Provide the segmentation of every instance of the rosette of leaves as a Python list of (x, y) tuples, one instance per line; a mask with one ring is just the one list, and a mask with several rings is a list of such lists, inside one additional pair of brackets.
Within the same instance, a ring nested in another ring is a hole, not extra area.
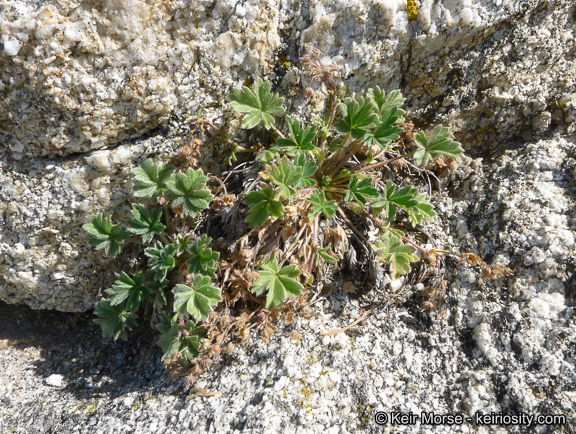
[[(314, 118), (315, 125), (306, 126), (290, 116), (286, 117), (287, 133), (277, 139), (270, 150), (264, 150), (265, 156), (256, 160), (267, 163), (260, 175), (263, 182), (257, 190), (248, 193), (243, 202), (249, 208), (246, 221), (262, 233), (273, 230), (278, 238), (288, 226), (292, 225), (291, 233), (296, 233), (278, 256), (282, 261), (287, 259), (282, 255), (297, 251), (312, 251), (316, 267), (323, 262), (335, 262), (336, 256), (329, 237), (318, 237), (319, 220), (324, 219), (343, 221), (354, 233), (360, 233), (346, 216), (351, 212), (361, 214), (380, 224), (387, 234), (374, 245), (364, 239), (377, 254), (379, 260), (390, 264), (391, 272), (395, 278), (410, 271), (410, 263), (418, 260), (412, 247), (403, 243), (403, 235), (393, 227), (397, 220), (408, 216), (414, 227), (434, 218), (436, 213), (425, 195), (412, 185), (399, 186), (386, 179), (384, 188), (380, 188), (382, 175), (379, 169), (396, 160), (412, 158), (417, 165), (423, 166), (441, 155), (460, 160), (459, 156), (463, 151), (459, 143), (450, 138), (451, 134), (447, 128), (438, 125), (427, 137), (423, 132), (414, 135), (414, 150), (399, 154), (393, 150), (393, 142), (400, 139), (405, 112), (401, 107), (405, 99), (399, 91), (385, 92), (379, 87), (367, 90), (364, 96), (349, 97), (342, 101), (342, 92), (335, 90), (332, 95), (337, 104), (332, 105), (336, 109), (322, 118)], [(278, 307), (290, 294), (291, 283), (283, 286), (283, 279), (289, 278), (296, 282), (300, 272), (295, 268), (280, 268), (275, 258), (264, 263), (259, 273), (260, 278), (251, 286), (256, 295), (266, 295), (266, 307)], [(263, 108), (269, 106), (261, 101), (276, 101), (275, 113), (281, 113), (281, 100), (272, 98), (271, 85), (258, 81), (252, 91), (237, 88), (229, 98), (233, 109), (242, 113), (252, 113), (251, 117), (245, 116), (242, 126), (253, 127), (260, 120), (264, 121)], [(274, 117), (266, 116), (265, 128), (274, 127)], [(294, 223), (296, 215), (306, 221), (300, 227)], [(377, 219), (380, 213), (384, 213), (385, 221)]]

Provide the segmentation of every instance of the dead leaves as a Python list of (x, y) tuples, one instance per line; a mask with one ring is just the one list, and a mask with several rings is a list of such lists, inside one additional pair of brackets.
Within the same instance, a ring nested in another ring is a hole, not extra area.
[(485, 279), (496, 279), (505, 276), (509, 276), (513, 274), (514, 270), (500, 264), (495, 264), (490, 266), (485, 262), (477, 255), (473, 253), (468, 252), (460, 255), (461, 259), (465, 260), (469, 264), (474, 266), (478, 265), (483, 267), (482, 270), (482, 277)]
[(514, 270), (496, 263), (495, 265), (485, 267), (482, 271), (482, 276), (486, 279), (496, 279), (503, 276), (509, 276), (513, 274)]

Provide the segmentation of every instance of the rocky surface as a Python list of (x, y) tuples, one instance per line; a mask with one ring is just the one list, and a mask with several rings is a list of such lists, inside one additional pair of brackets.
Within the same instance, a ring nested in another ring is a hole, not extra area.
[[(254, 76), (267, 75), (288, 98), (287, 103), (304, 118), (322, 106), (304, 104), (304, 89), (312, 85), (317, 96), (324, 92), (303, 76), (298, 60), (311, 46), (323, 50), (326, 62), (337, 63), (351, 92), (376, 84), (388, 89), (399, 87), (406, 96), (411, 120), (422, 129), (440, 121), (453, 129), (473, 160), (440, 180), (450, 193), (434, 198), (440, 217), (425, 228), (432, 247), (475, 252), (489, 263), (510, 267), (515, 274), (485, 281), (474, 267), (443, 258), (448, 286), (444, 294), (432, 294), (412, 280), (369, 287), (356, 281), (357, 293), (344, 292), (338, 280), (335, 291), (310, 308), (311, 318), (300, 317), (265, 343), (257, 336), (202, 375), (190, 391), (181, 379), (170, 380), (162, 368), (152, 332), (144, 324), (127, 343), (103, 341), (89, 314), (38, 311), (0, 304), (0, 432), (223, 432), (232, 431), (423, 432), (576, 432), (575, 238), (576, 234), (576, 43), (576, 7), (571, 0), (421, 0), (418, 19), (409, 21), (404, 0), (295, 2), (169, 1), (0, 1), (1, 52), (0, 58), (0, 299), (9, 303), (70, 312), (88, 311), (120, 265), (91, 250), (81, 227), (92, 213), (106, 212), (120, 218), (128, 212), (130, 169), (146, 157), (168, 158), (190, 140), (184, 117), (202, 107), (203, 115), (234, 132), (239, 123), (227, 116), (225, 98), (231, 88)], [(377, 411), (473, 415), (493, 412), (566, 415), (566, 424), (553, 426), (478, 426), (474, 424), (426, 426), (377, 426), (373, 419)], [(365, 319), (349, 331), (328, 338), (320, 333), (340, 329), (373, 307)], [(287, 337), (293, 329), (304, 336), (299, 342)]]
[[(284, 326), (267, 343), (254, 335), (246, 347), (239, 347), (199, 377), (191, 390), (186, 390), (182, 379), (169, 380), (159, 361), (160, 353), (153, 345), (153, 333), (144, 326), (126, 343), (102, 342), (99, 329), (88, 322), (88, 315), (35, 311), (0, 305), (0, 429), (13, 432), (318, 432), (554, 432), (576, 433), (576, 383), (575, 270), (574, 239), (576, 232), (575, 137), (557, 136), (508, 151), (492, 162), (472, 161), (473, 174), (466, 179), (456, 176), (449, 181), (453, 195), (436, 199), (442, 218), (424, 228), (437, 248), (477, 252), (490, 262), (514, 267), (514, 274), (489, 281), (481, 278), (477, 268), (446, 258), (448, 288), (440, 301), (435, 298), (436, 312), (419, 308), (431, 296), (412, 279), (401, 286), (388, 282), (380, 291), (355, 280), (356, 293), (344, 292), (340, 284), (309, 308), (312, 317), (298, 316), (294, 325)], [(565, 415), (563, 425), (481, 425), (471, 422), (453, 425), (376, 425), (375, 414), (385, 412), (452, 414), (475, 418), (475, 414)], [(349, 325), (368, 309), (373, 309), (356, 327), (332, 337), (321, 335)], [(292, 329), (304, 336), (298, 342), (288, 337)]]
[[(79, 312), (91, 308), (99, 290), (109, 284), (95, 269), (118, 267), (85, 247), (87, 238), (80, 228), (90, 215), (101, 213), (121, 215), (126, 212), (129, 173), (139, 160), (151, 155), (165, 158), (190, 140), (181, 121), (201, 108), (204, 117), (227, 126), (233, 134), (238, 122), (229, 118), (225, 98), (232, 88), (250, 78), (267, 74), (276, 83), (291, 109), (305, 118), (322, 107), (303, 98), (309, 85), (319, 97), (323, 92), (302, 74), (298, 59), (314, 46), (325, 52), (325, 61), (335, 63), (351, 92), (377, 84), (386, 89), (400, 88), (407, 97), (412, 119), (420, 129), (442, 122), (456, 132), (466, 149), (492, 158), (501, 151), (503, 140), (520, 144), (558, 130), (570, 135), (576, 121), (575, 7), (570, 0), (512, 1), (501, 0), (421, 2), (418, 19), (409, 21), (404, 0), (348, 2), (237, 2), (221, 0), (213, 2), (116, 0), (39, 2), (20, 0), (1, 3), (0, 18), (3, 48), (0, 54), (0, 135), (0, 299), (10, 303), (23, 303), (35, 308)], [(168, 135), (172, 122), (177, 127)]]

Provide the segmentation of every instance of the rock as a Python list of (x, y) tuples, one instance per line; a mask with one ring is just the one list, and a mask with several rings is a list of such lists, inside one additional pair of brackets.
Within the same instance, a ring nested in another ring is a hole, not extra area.
[(267, 74), (272, 70), (275, 52), (279, 47), (279, 9), (266, 7), (266, 2), (252, 1), (235, 9), (235, 3), (228, 1), (179, 1), (171, 4), (156, 0), (106, 0), (79, 4), (72, 0), (64, 0), (56, 6), (25, 0), (16, 0), (2, 8), (2, 29), (4, 48), (0, 57), (0, 81), (0, 122), (3, 139), (15, 159), (33, 156), (63, 156), (105, 148), (128, 138), (139, 136), (156, 127), (176, 111), (181, 113), (196, 112), (201, 106), (222, 105), (226, 92), (232, 84), (230, 70), (234, 71), (236, 78)]
[[(0, 55), (0, 128), (5, 146), (0, 151), (0, 298), (10, 303), (24, 303), (36, 309), (83, 311), (92, 308), (98, 292), (110, 285), (120, 265), (87, 247), (88, 236), (81, 229), (92, 214), (107, 213), (118, 219), (127, 216), (131, 170), (138, 161), (152, 155), (167, 158), (188, 140), (183, 116), (202, 107), (208, 119), (221, 119), (226, 110), (225, 98), (232, 88), (252, 76), (270, 75), (279, 80), (277, 50), (285, 51), (294, 65), (278, 89), (293, 93), (292, 85), (300, 81), (305, 89), (310, 83), (298, 67), (298, 58), (314, 45), (324, 52), (326, 61), (337, 63), (351, 91), (377, 84), (387, 89), (400, 88), (407, 97), (411, 117), (422, 129), (440, 121), (451, 127), (467, 149), (474, 153), (481, 143), (483, 155), (497, 155), (507, 146), (519, 146), (524, 140), (548, 134), (553, 127), (567, 135), (574, 130), (574, 22), (573, 4), (568, 0), (529, 2), (495, 1), (422, 3), (416, 20), (408, 21), (404, 2), (357, 2), (351, 8), (329, 0), (309, 7), (300, 3), (281, 3), (270, 8), (267, 2), (252, 0), (239, 4), (223, 1), (210, 2), (106, 1), (79, 4), (64, 0), (56, 7), (25, 0), (18, 0), (4, 6), (2, 18), (3, 49)], [(299, 92), (289, 102), (306, 117), (310, 110)], [(544, 259), (543, 269), (553, 270)]]
[(48, 377), (45, 379), (47, 385), (55, 387), (60, 387), (62, 386), (63, 376), (59, 374), (53, 374)]

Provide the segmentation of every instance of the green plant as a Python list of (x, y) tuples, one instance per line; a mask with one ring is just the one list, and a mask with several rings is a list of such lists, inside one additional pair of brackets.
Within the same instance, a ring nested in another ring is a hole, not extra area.
[[(98, 317), (95, 321), (102, 326), (104, 336), (127, 339), (127, 330), (137, 326), (137, 313), (143, 301), (151, 302), (157, 315), (162, 316), (157, 328), (162, 334), (159, 344), (165, 352), (164, 358), (170, 358), (177, 350), (186, 360), (198, 354), (199, 341), (204, 335), (204, 330), (196, 325), (194, 320), (206, 320), (212, 309), (221, 299), (219, 290), (211, 281), (216, 277), (214, 266), (220, 255), (208, 247), (211, 241), (207, 236), (195, 237), (188, 229), (195, 224), (198, 213), (208, 208), (213, 196), (204, 186), (208, 179), (201, 170), (176, 171), (170, 165), (159, 165), (147, 159), (134, 170), (134, 196), (146, 199), (149, 205), (133, 204), (132, 209), (133, 218), (127, 221), (127, 228), (117, 225), (112, 225), (109, 219), (100, 215), (91, 217), (91, 223), (84, 225), (84, 229), (92, 235), (90, 243), (112, 256), (118, 255), (124, 243), (141, 245), (147, 261), (144, 271), (138, 271), (131, 278), (127, 273), (116, 274), (116, 282), (107, 292), (108, 298), (99, 302), (95, 312)], [(135, 235), (129, 238), (129, 232)]]
[[(95, 311), (105, 336), (126, 339), (128, 330), (137, 326), (137, 315), (152, 307), (152, 317), (161, 336), (158, 343), (164, 352), (163, 358), (169, 365), (185, 365), (193, 360), (195, 374), (209, 366), (211, 358), (230, 348), (232, 336), (246, 341), (252, 329), (262, 329), (264, 338), (273, 333), (273, 324), (289, 299), (292, 307), (306, 303), (307, 286), (321, 278), (327, 267), (337, 267), (343, 262), (352, 238), (365, 245), (375, 260), (388, 264), (393, 279), (410, 272), (420, 253), (433, 262), (440, 251), (427, 251), (409, 238), (407, 232), (436, 216), (433, 206), (419, 189), (400, 176), (393, 182), (385, 173), (399, 173), (411, 158), (413, 167), (428, 166), (440, 157), (460, 161), (461, 147), (447, 128), (438, 125), (428, 134), (417, 132), (412, 143), (406, 127), (402, 106), (404, 99), (399, 91), (385, 92), (378, 87), (368, 90), (361, 96), (347, 97), (333, 76), (334, 68), (324, 66), (314, 54), (303, 59), (311, 76), (324, 82), (328, 91), (326, 112), (305, 125), (291, 116), (285, 116), (285, 130), (276, 126), (276, 116), (284, 114), (284, 99), (271, 92), (271, 84), (258, 79), (248, 88), (235, 89), (229, 100), (233, 109), (243, 115), (242, 128), (250, 129), (262, 124), (266, 130), (273, 130), (276, 137), (268, 148), (261, 148), (251, 164), (261, 166), (259, 178), (234, 195), (229, 193), (226, 181), (213, 176), (217, 187), (208, 189), (209, 178), (200, 170), (176, 167), (147, 160), (134, 169), (134, 196), (146, 202), (132, 204), (132, 218), (123, 225), (113, 225), (108, 217), (94, 215), (84, 227), (91, 236), (90, 244), (112, 256), (119, 255), (124, 245), (140, 248), (140, 270), (130, 276), (125, 273), (117, 274), (115, 284), (106, 291), (108, 297), (99, 302)], [(241, 216), (237, 221), (241, 235), (219, 250), (204, 231), (224, 206)], [(199, 118), (196, 125), (214, 128), (223, 143), (230, 144), (232, 155), (240, 149), (222, 130)], [(362, 221), (364, 226), (373, 226), (371, 238), (354, 221)]]

